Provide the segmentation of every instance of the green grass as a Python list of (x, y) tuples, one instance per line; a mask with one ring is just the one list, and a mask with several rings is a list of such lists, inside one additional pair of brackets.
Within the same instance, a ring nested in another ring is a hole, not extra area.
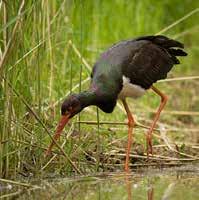
[[(61, 0), (57, 1), (31, 0), (25, 3), (21, 12), (21, 21), (19, 21), (18, 11), (22, 2), (18, 0), (13, 2), (3, 1), (0, 6), (1, 20), (0, 33), (1, 59), (5, 52), (10, 39), (11, 44), (4, 63), (0, 68), (1, 83), (0, 88), (0, 173), (2, 177), (15, 177), (22, 173), (29, 176), (32, 172), (35, 176), (51, 172), (69, 174), (74, 173), (70, 165), (61, 155), (47, 166), (45, 170), (41, 170), (49, 159), (43, 157), (44, 148), (46, 148), (51, 140), (42, 126), (41, 121), (53, 135), (60, 113), (60, 106), (63, 98), (70, 93), (72, 88), (79, 84), (73, 92), (88, 89), (89, 81), (83, 84), (82, 82), (89, 77), (90, 70), (83, 65), (82, 61), (68, 44), (70, 39), (91, 67), (101, 52), (114, 43), (120, 40), (136, 37), (140, 35), (156, 34), (161, 30), (198, 7), (197, 1), (182, 1), (176, 0), (162, 1), (148, 0), (138, 1), (134, 0), (124, 1), (115, 0), (105, 1), (95, 1), (89, 0), (83, 1)], [(73, 161), (77, 161), (77, 166), (86, 173), (93, 172), (100, 169), (96, 166), (88, 163), (83, 152), (91, 152), (98, 149), (97, 154), (92, 156), (99, 161), (101, 152), (113, 149), (107, 143), (126, 136), (127, 130), (120, 130), (108, 131), (113, 126), (81, 125), (80, 134), (76, 137), (67, 137), (67, 132), (72, 133), (74, 129), (78, 131), (78, 124), (72, 123), (72, 128), (66, 128), (60, 143), (67, 139), (63, 149)], [(169, 75), (171, 77), (198, 75), (198, 65), (197, 58), (199, 54), (198, 43), (198, 32), (199, 28), (197, 24), (198, 12), (173, 27), (164, 34), (170, 37), (177, 36), (180, 41), (184, 43), (189, 56), (180, 60), (183, 64), (175, 67)], [(199, 112), (199, 99), (197, 94), (199, 86), (197, 80), (190, 80), (156, 84), (171, 97), (166, 110), (188, 111)], [(159, 98), (150, 93), (138, 101), (130, 100), (132, 109), (140, 122), (148, 124), (152, 116), (148, 111), (157, 107), (159, 103)], [(197, 116), (177, 116), (169, 114), (164, 114), (160, 121), (166, 125), (181, 128), (197, 128), (198, 121)], [(99, 121), (126, 121), (126, 115), (117, 107), (112, 114), (105, 114), (99, 110)], [(81, 120), (97, 120), (97, 114), (95, 106), (81, 112)], [(145, 143), (144, 129), (135, 129), (135, 136), (137, 141)], [(190, 141), (196, 143), (198, 140), (197, 133), (186, 132), (180, 137), (187, 138), (194, 137)], [(26, 101), (30, 108), (38, 115), (39, 121), (34, 116), (21, 99)], [(14, 93), (13, 89), (20, 93), (21, 98)], [(16, 31), (13, 36), (13, 31), (17, 22), (18, 24)], [(76, 122), (79, 117), (75, 117), (71, 122)], [(168, 134), (175, 135), (171, 130)], [(120, 141), (125, 142), (125, 138)], [(176, 134), (180, 135), (181, 131)]]

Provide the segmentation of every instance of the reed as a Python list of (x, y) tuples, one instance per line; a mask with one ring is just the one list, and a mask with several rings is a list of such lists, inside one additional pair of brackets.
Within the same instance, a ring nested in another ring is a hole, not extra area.
[[(121, 129), (117, 130), (110, 129), (120, 122), (118, 126), (122, 127), (126, 125), (123, 109), (119, 104), (112, 115), (105, 114), (99, 110), (92, 107), (84, 110), (79, 117), (75, 118), (65, 130), (62, 137), (54, 151), (56, 155), (52, 159), (44, 157), (44, 151), (51, 140), (55, 127), (60, 115), (60, 105), (65, 97), (72, 92), (78, 92), (88, 88), (90, 72), (96, 59), (103, 50), (117, 41), (142, 35), (163, 33), (171, 37), (175, 37), (184, 42), (189, 55), (182, 63), (181, 67), (176, 67), (171, 73), (168, 81), (157, 83), (159, 87), (169, 94), (171, 100), (167, 106), (167, 110), (161, 119), (164, 126), (171, 125), (177, 129), (168, 128), (168, 136), (173, 140), (181, 141), (192, 138), (191, 142), (198, 142), (197, 131), (181, 133), (181, 128), (198, 130), (199, 119), (197, 118), (199, 98), (197, 92), (199, 87), (197, 62), (198, 54), (198, 35), (197, 20), (198, 14), (197, 1), (182, 2), (177, 0), (173, 1), (159, 1), (149, 0), (138, 1), (134, 0), (118, 1), (62, 0), (58, 1), (34, 0), (25, 1), (17, 0), (15, 1), (0, 1), (0, 82), (0, 178), (16, 178), (20, 176), (43, 175), (50, 173), (71, 175), (77, 173), (88, 173), (108, 169), (110, 164), (114, 163), (113, 155), (122, 160), (117, 147), (125, 145), (126, 130)], [(149, 93), (139, 101), (132, 101), (131, 108), (138, 117), (138, 125), (135, 136), (139, 144), (145, 144), (145, 129), (150, 122), (145, 119), (151, 119), (151, 113), (157, 105), (159, 100)], [(165, 144), (161, 137), (155, 137), (155, 144)], [(89, 124), (85, 122), (92, 122), (93, 118), (97, 121)], [(180, 133), (175, 137), (174, 132)], [(110, 121), (114, 123), (102, 124)], [(113, 149), (117, 150), (111, 154)], [(194, 158), (199, 156), (193, 154)], [(190, 154), (185, 152), (181, 153)]]

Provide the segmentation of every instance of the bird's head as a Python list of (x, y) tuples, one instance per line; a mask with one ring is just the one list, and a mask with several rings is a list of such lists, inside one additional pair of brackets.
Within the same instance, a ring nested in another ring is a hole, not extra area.
[(62, 104), (61, 109), (61, 115), (63, 116), (67, 116), (68, 118), (68, 119), (72, 117), (78, 113), (82, 110), (82, 107), (81, 102), (78, 95), (74, 94), (72, 95), (71, 95), (66, 99), (65, 100)]
[(56, 129), (55, 135), (53, 137), (54, 139), (48, 149), (46, 153), (47, 155), (50, 154), (52, 148), (54, 144), (54, 140), (57, 140), (61, 134), (61, 133), (65, 126), (68, 122), (70, 118), (77, 114), (84, 108), (90, 104), (91, 104), (93, 97), (93, 93), (89, 93), (83, 92), (79, 94), (73, 94), (66, 98), (66, 100), (62, 103), (61, 110), (61, 118)]
[(71, 118), (82, 110), (83, 108), (80, 97), (82, 96), (75, 94), (73, 94), (66, 98), (62, 104), (61, 109), (61, 118), (59, 122), (57, 127), (56, 134), (59, 133), (63, 130), (65, 126), (68, 122), (70, 118)]

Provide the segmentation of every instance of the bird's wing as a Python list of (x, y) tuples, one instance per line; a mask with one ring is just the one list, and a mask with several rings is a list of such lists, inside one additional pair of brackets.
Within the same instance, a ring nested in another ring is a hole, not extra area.
[[(144, 37), (137, 39), (137, 41), (142, 40), (147, 40), (149, 41), (138, 50), (134, 52), (132, 52), (132, 56), (127, 65), (123, 67), (123, 74), (129, 78), (133, 84), (136, 84), (141, 86), (146, 89), (150, 88), (152, 84), (156, 82), (157, 80), (164, 79), (167, 77), (167, 73), (170, 71), (174, 64), (179, 64), (179, 60), (175, 57), (178, 56), (183, 56), (187, 55), (185, 52), (180, 49), (174, 49), (171, 47), (176, 47), (183, 48), (182, 44), (174, 40), (169, 39), (163, 36), (158, 36), (160, 39), (158, 40), (153, 38), (158, 37), (156, 36), (146, 36), (148, 37)], [(164, 40), (168, 41), (168, 43), (164, 41)]]

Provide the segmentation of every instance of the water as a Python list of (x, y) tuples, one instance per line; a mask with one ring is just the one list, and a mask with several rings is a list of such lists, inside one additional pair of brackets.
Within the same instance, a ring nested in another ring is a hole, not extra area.
[[(31, 183), (37, 185), (41, 188), (33, 189), (21, 189), (19, 193), (15, 195), (15, 199), (56, 199), (79, 200), (131, 200), (129, 199), (138, 200), (143, 200), (141, 199), (152, 200), (199, 200), (199, 167), (193, 167), (174, 168), (158, 170), (151, 169), (134, 172), (129, 175), (119, 173), (107, 174), (99, 174), (95, 176), (88, 176), (72, 178), (66, 178), (47, 180), (43, 180), (38, 183), (38, 180)], [(14, 192), (19, 191), (19, 189)]]

